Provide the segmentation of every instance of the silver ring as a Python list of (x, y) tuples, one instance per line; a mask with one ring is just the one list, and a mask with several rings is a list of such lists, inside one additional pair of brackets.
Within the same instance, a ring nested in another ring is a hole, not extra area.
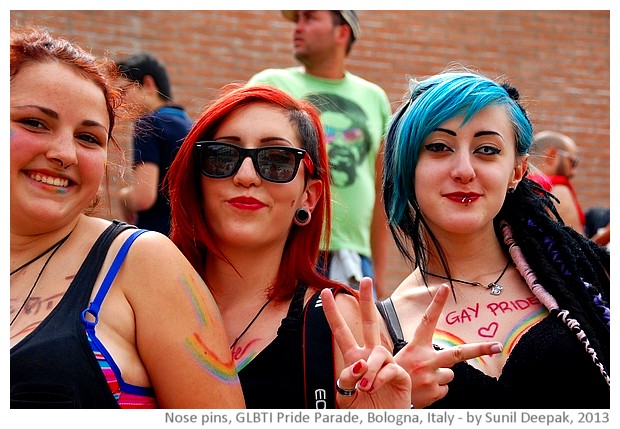
[(356, 391), (356, 387), (355, 387), (352, 389), (344, 389), (339, 386), (339, 378), (336, 382), (336, 389), (339, 394), (343, 396), (353, 396)]

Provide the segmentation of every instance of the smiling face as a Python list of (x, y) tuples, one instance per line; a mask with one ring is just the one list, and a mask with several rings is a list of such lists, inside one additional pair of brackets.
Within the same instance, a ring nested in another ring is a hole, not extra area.
[[(284, 183), (276, 183), (265, 180), (258, 175), (250, 157), (246, 157), (236, 173), (227, 178), (212, 178), (201, 176), (205, 220), (208, 224), (216, 245), (226, 253), (226, 249), (253, 248), (284, 248), (296, 209), (303, 206), (309, 210), (313, 209), (320, 195), (320, 181), (312, 179), (305, 182), (308, 173), (302, 161), (294, 180)], [(267, 146), (302, 147), (297, 132), (284, 110), (267, 103), (256, 103), (242, 107), (228, 115), (218, 128), (213, 140), (229, 143), (246, 148), (258, 148)]]
[(11, 228), (31, 228), (38, 225), (49, 229), (63, 225), (78, 216), (95, 197), (104, 177), (109, 125), (109, 117), (103, 92), (95, 83), (83, 77), (73, 67), (55, 62), (27, 64), (12, 78), (10, 86), (10, 112), (11, 128), (10, 153)]
[(516, 157), (514, 132), (504, 106), (491, 106), (482, 110), (467, 123), (461, 126), (463, 116), (453, 118), (443, 123), (427, 137), (421, 149), (415, 172), (415, 189), (417, 200), (423, 215), (434, 234), (440, 237), (443, 233), (464, 234), (477, 234), (485, 230), (493, 231), (493, 219), (501, 209), (509, 186), (514, 188), (525, 172), (526, 160)]

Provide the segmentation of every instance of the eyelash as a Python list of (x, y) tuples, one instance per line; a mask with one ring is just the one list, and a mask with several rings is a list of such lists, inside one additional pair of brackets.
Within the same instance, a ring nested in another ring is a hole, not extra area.
[(100, 140), (96, 137), (92, 135), (88, 134), (81, 134), (77, 136), (77, 137), (84, 141), (88, 143), (97, 144), (95, 145), (101, 146), (101, 144)]
[[(34, 118), (28, 118), (20, 121), (23, 124), (31, 128), (40, 129), (47, 129), (44, 122)], [(75, 137), (88, 144), (95, 144), (99, 146), (102, 146), (100, 139), (95, 136), (87, 133), (83, 133), (78, 135)]]
[[(484, 155), (497, 155), (501, 153), (501, 149), (499, 149), (493, 146), (483, 146), (475, 150), (475, 152), (481, 153)], [(479, 152), (483, 150), (488, 150), (491, 152), (482, 153), (483, 152)]]
[(424, 145), (425, 149), (430, 152), (440, 152), (444, 151), (449, 148), (446, 144), (442, 143), (429, 143)]
[(23, 124), (30, 127), (36, 128), (40, 128), (44, 126), (44, 124), (43, 122), (33, 118), (27, 118), (29, 119), (24, 119), (20, 121)]
[[(430, 143), (423, 145), (427, 151), (437, 153), (447, 151), (447, 150), (452, 151), (452, 149), (447, 145), (443, 143)], [(501, 153), (501, 149), (489, 145), (485, 145), (478, 148), (473, 152), (485, 155), (489, 156), (493, 155), (497, 155)]]

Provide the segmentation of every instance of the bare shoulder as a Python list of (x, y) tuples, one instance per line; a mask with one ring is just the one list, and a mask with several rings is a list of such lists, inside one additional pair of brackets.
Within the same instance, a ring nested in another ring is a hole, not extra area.
[(343, 317), (351, 327), (351, 321), (357, 321), (360, 317), (360, 310), (358, 298), (355, 296), (345, 292), (339, 292), (334, 297), (336, 305)]
[[(182, 264), (189, 263), (175, 244), (166, 236), (158, 232), (152, 231), (147, 231), (139, 236), (132, 245), (132, 256), (134, 260), (141, 261), (150, 265), (166, 265), (174, 263), (180, 263)], [(130, 230), (123, 233), (124, 240), (132, 234), (135, 230)]]
[(572, 194), (569, 187), (565, 185), (561, 184), (557, 184), (553, 186), (551, 191), (553, 195), (557, 197), (560, 201), (560, 204), (572, 204)]
[[(200, 277), (189, 262), (173, 242), (166, 236), (158, 232), (148, 231), (143, 233), (133, 242), (125, 262), (124, 278), (129, 285), (133, 284), (132, 289), (140, 289), (142, 285), (148, 285), (157, 284), (158, 293), (162, 293), (174, 286), (184, 282), (201, 283)], [(122, 233), (116, 245), (121, 246), (135, 230), (130, 230)]]
[(422, 281), (421, 276), (417, 270), (416, 270), (405, 279), (397, 288), (391, 296), (394, 308), (402, 324), (418, 323), (430, 304), (438, 286), (428, 286)]
[(434, 294), (434, 288), (429, 288), (424, 284), (418, 271), (416, 270), (406, 277), (394, 291), (391, 296), (392, 301), (396, 302), (403, 301), (421, 301), (427, 303), (429, 302)]
[[(367, 327), (364, 326), (361, 303), (356, 296), (345, 293), (340, 293), (335, 296), (335, 301), (338, 308), (349, 328), (359, 343), (362, 344), (364, 340), (364, 331)], [(376, 305), (376, 301), (372, 300), (371, 306), (374, 317), (382, 345), (391, 350), (393, 346), (387, 326)]]

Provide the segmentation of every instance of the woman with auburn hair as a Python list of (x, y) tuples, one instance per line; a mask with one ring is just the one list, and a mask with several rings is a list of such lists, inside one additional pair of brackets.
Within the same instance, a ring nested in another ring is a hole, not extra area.
[(107, 151), (111, 141), (116, 117), (123, 104), (114, 61), (94, 57), (78, 46), (38, 28), (12, 27), (10, 45), (10, 267), (10, 408), (239, 408), (244, 406), (242, 393), (217, 307), (199, 275), (167, 237), (117, 221), (110, 221), (86, 215), (96, 198), (106, 173)]

